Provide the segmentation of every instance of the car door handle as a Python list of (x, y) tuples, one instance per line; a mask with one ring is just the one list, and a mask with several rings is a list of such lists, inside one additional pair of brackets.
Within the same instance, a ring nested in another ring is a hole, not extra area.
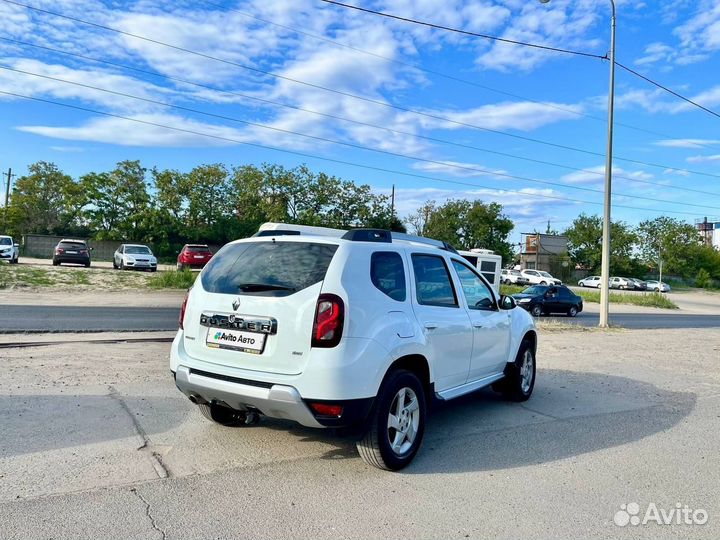
[(480, 323), (473, 323), (473, 327), (476, 328), (483, 328), (483, 325)]
[(428, 322), (424, 324), (424, 327), (429, 330), (432, 330), (437, 328), (439, 324), (431, 322)]

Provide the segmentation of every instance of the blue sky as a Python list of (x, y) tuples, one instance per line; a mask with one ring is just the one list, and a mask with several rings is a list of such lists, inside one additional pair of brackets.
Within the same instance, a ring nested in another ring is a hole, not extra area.
[[(273, 162), (291, 167), (305, 162), (313, 168), (370, 185), (386, 194), (395, 183), (398, 212), (402, 218), (428, 199), (466, 198), (500, 202), (517, 225), (513, 237), (528, 230), (565, 227), (580, 213), (601, 213), (605, 143), (608, 66), (604, 61), (498, 43), (385, 19), (312, 0), (178, 1), (25, 0), (21, 2), (201, 53), (196, 55), (145, 40), (45, 14), (0, 0), (1, 36), (158, 73), (159, 77), (0, 39), (0, 66), (102, 88), (186, 108), (182, 110), (0, 68), (0, 90), (69, 104), (182, 129), (186, 132), (0, 95), (0, 169), (24, 173), (29, 162), (51, 160), (73, 176), (112, 168), (119, 159), (140, 159), (145, 166), (188, 170), (198, 164), (220, 162), (230, 165)], [(720, 216), (720, 118), (699, 110), (629, 74), (617, 71), (615, 156), (657, 166), (615, 160), (614, 218), (634, 222), (663, 215), (694, 221), (705, 216)], [(618, 0), (617, 60), (714, 110), (720, 110), (720, 0)], [(357, 0), (356, 5), (467, 30), (604, 55), (609, 47), (609, 0), (552, 0), (548, 5), (530, 0)], [(317, 156), (306, 157), (245, 145), (241, 141)], [(600, 154), (595, 155), (522, 140), (520, 136)], [(295, 135), (288, 131), (345, 142), (346, 146)], [(231, 64), (241, 64), (281, 76), (269, 76)], [(340, 93), (357, 95), (396, 107), (389, 107)], [(391, 172), (366, 169), (349, 163), (385, 169)]]

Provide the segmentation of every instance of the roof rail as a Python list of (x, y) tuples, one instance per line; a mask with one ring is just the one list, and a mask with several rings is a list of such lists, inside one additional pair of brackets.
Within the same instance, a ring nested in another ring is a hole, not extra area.
[(391, 234), (393, 239), (430, 245), (452, 253), (457, 253), (457, 250), (450, 244), (446, 242), (425, 237), (407, 234), (405, 233), (392, 232)]
[(259, 231), (251, 236), (256, 237), (279, 236), (289, 236), (300, 235), (301, 233), (300, 231), (292, 230), (274, 229), (276, 230), (263, 230)]

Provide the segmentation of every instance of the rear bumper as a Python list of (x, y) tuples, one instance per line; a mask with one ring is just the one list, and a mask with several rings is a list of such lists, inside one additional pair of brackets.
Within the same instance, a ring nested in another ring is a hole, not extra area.
[(85, 256), (77, 255), (79, 256), (71, 255), (56, 255), (53, 259), (55, 262), (62, 263), (89, 264), (91, 262), (89, 256)]
[[(202, 402), (221, 401), (232, 408), (240, 410), (251, 408), (257, 409), (267, 416), (277, 418), (292, 420), (308, 427), (319, 428), (324, 427), (314, 416), (295, 388), (291, 386), (275, 384), (258, 386), (214, 377), (207, 373), (201, 374), (190, 368), (180, 365), (177, 370), (175, 378), (176, 386), (187, 396)], [(246, 381), (251, 384), (255, 381)]]

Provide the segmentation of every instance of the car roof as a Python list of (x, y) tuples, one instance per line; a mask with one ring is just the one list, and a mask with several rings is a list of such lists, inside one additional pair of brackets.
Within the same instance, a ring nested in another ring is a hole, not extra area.
[(82, 243), (85, 244), (86, 242), (85, 240), (75, 239), (63, 239), (59, 241), (59, 243), (66, 242), (78, 243)]
[(146, 245), (140, 244), (122, 244), (126, 247), (144, 247), (149, 249), (150, 248)]

